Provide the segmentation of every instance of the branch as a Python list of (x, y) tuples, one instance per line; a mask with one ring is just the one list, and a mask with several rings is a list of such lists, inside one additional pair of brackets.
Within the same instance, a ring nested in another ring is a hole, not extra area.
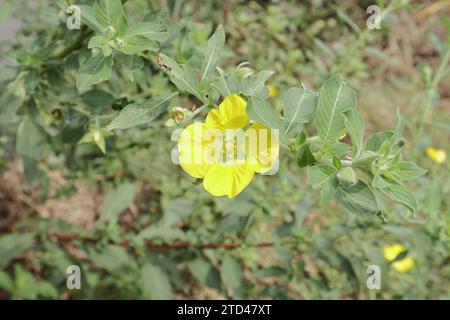
[[(196, 244), (189, 242), (175, 242), (171, 243), (155, 244), (148, 240), (145, 240), (145, 245), (148, 251), (153, 251), (178, 250), (195, 249), (204, 250), (213, 249), (223, 249), (230, 250), (237, 249), (241, 247), (250, 247), (259, 248), (272, 247), (280, 243), (278, 242), (262, 242), (250, 244), (248, 243), (204, 243)], [(97, 240), (93, 238), (84, 236), (80, 236), (76, 234), (57, 233), (53, 233), (49, 235), (50, 238), (59, 242), (68, 242), (76, 240), (82, 240), (82, 241), (95, 243)], [(126, 240), (121, 243), (121, 245), (126, 248), (131, 248), (131, 243)]]
[(86, 28), (84, 28), (84, 29), (75, 40), (74, 42), (69, 45), (65, 48), (58, 54), (56, 56), (57, 59), (63, 59), (69, 55), (72, 52), (81, 48), (83, 45), (84, 40), (93, 34), (93, 31)]

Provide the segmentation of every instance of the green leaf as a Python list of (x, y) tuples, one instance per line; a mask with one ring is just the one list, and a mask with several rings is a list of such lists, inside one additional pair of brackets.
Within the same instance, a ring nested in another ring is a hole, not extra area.
[(311, 153), (310, 145), (308, 144), (303, 144), (299, 149), (296, 156), (296, 161), (298, 166), (303, 168), (304, 167), (310, 166), (316, 163), (316, 161), (312, 152)]
[(100, 25), (105, 28), (109, 27), (113, 27), (115, 31), (116, 35), (122, 35), (126, 33), (127, 29), (127, 23), (125, 15), (123, 9), (122, 5), (121, 0), (98, 0), (94, 5), (95, 16)]
[(331, 179), (336, 172), (336, 169), (332, 167), (325, 164), (319, 164), (309, 167), (307, 177), (308, 175), (308, 180), (313, 187), (315, 189), (320, 188), (322, 185), (324, 183)]
[(242, 86), (242, 91), (245, 95), (250, 96), (259, 96), (263, 98), (267, 98), (269, 93), (267, 87), (264, 86), (269, 77), (274, 74), (274, 71), (266, 70), (262, 70), (257, 75), (253, 76), (246, 77), (243, 81)]
[(118, 63), (124, 67), (122, 69), (126, 76), (128, 81), (133, 82), (136, 80), (134, 78), (135, 74), (134, 72), (143, 68), (145, 64), (143, 59), (140, 56), (136, 55), (119, 54), (121, 53), (115, 55), (115, 58), (120, 62)]
[(5, 268), (11, 260), (19, 256), (26, 250), (30, 247), (33, 241), (34, 235), (31, 233), (16, 233), (10, 234), (0, 236), (0, 269)]
[(305, 123), (310, 122), (313, 118), (315, 114), (317, 106), (318, 95), (315, 93), (303, 88), (298, 88), (294, 87), (289, 89), (283, 96), (283, 107), (284, 116), (285, 128), (286, 135), (289, 131), (294, 129)]
[(24, 101), (26, 93), (23, 79), (22, 74), (19, 74), (14, 81), (10, 83), (2, 88), (2, 92), (0, 98), (0, 133), (5, 129), (10, 127), (10, 122)]
[(113, 61), (111, 57), (104, 57), (100, 54), (96, 54), (98, 55), (92, 56), (86, 60), (79, 70), (76, 83), (79, 91), (84, 91), (90, 86), (107, 80), (110, 78), (112, 69)]
[(165, 41), (169, 38), (168, 26), (164, 24), (160, 23), (150, 22), (141, 22), (132, 26), (128, 31), (126, 37), (138, 36), (142, 36), (150, 40), (161, 42)]
[(158, 225), (165, 227), (172, 227), (181, 220), (185, 219), (191, 215), (193, 211), (194, 207), (194, 202), (188, 199), (182, 198), (177, 198), (173, 199), (163, 199), (162, 201), (163, 217), (158, 221)]
[(32, 160), (36, 161), (41, 159), (44, 152), (45, 152), (47, 145), (47, 141), (46, 134), (36, 121), (32, 119), (30, 115), (26, 115), (22, 120), (18, 128), (17, 134), (16, 145), (16, 150), (22, 159), (27, 160)]
[(414, 214), (417, 212), (417, 201), (414, 195), (409, 191), (405, 185), (389, 181), (388, 186), (379, 190), (388, 196), (395, 201), (399, 202), (407, 208)]
[(66, 123), (63, 128), (61, 132), (61, 141), (64, 143), (74, 144), (78, 143), (85, 133), (85, 128), (84, 128), (87, 121), (87, 118), (77, 118), (72, 121)]
[(340, 135), (340, 133), (345, 127), (343, 113), (355, 108), (356, 102), (355, 92), (346, 84), (340, 75), (335, 75), (327, 80), (321, 89), (319, 95), (316, 119), (318, 134), (322, 141), (322, 148), (327, 148), (336, 143)]
[(114, 190), (108, 193), (104, 199), (101, 209), (102, 219), (104, 221), (116, 221), (120, 213), (121, 213), (125, 210), (132, 204), (135, 197), (135, 189), (133, 185), (129, 183), (123, 183)]
[(99, 35), (95, 36), (93, 36), (90, 40), (88, 44), (88, 48), (99, 48), (102, 52), (103, 56), (107, 57), (111, 55), (112, 51), (112, 49), (109, 43), (109, 39), (103, 36)]
[(157, 42), (140, 35), (128, 36), (128, 35), (122, 40), (124, 41), (123, 46), (119, 46), (119, 50), (123, 53), (127, 55), (131, 55), (138, 54), (144, 51), (149, 50), (155, 52), (159, 51), (159, 46)]
[(78, 5), (80, 9), (80, 13), (81, 21), (84, 25), (85, 24), (92, 30), (99, 34), (103, 34), (105, 27), (106, 29), (106, 25), (102, 25), (97, 19), (93, 7), (86, 5)]
[(174, 297), (169, 277), (165, 270), (158, 266), (150, 263), (146, 263), (143, 267), (141, 271), (142, 282), (144, 294), (145, 298), (161, 300), (166, 300), (173, 299)]
[(223, 258), (221, 266), (221, 275), (223, 282), (227, 287), (231, 289), (233, 293), (233, 297), (237, 299), (243, 299), (244, 288), (243, 284), (244, 280), (243, 272), (241, 264), (236, 260), (232, 257), (227, 255)]
[(170, 99), (177, 95), (177, 93), (173, 93), (163, 97), (156, 97), (146, 100), (139, 102), (128, 104), (125, 108), (121, 110), (118, 116), (112, 120), (112, 122), (108, 125), (107, 130), (121, 129), (125, 129), (144, 124), (151, 122), (167, 109)]
[(188, 268), (191, 273), (198, 281), (204, 285), (217, 290), (220, 291), (223, 289), (221, 280), (220, 275), (216, 268), (207, 261), (203, 259), (199, 258), (195, 260), (188, 263)]
[(169, 75), (172, 82), (176, 85), (179, 90), (183, 92), (187, 92), (197, 97), (201, 102), (206, 102), (203, 96), (200, 91), (199, 84), (194, 72), (189, 66), (185, 65), (180, 65), (171, 58), (163, 54), (159, 54), (159, 63), (162, 68), (166, 70)]
[(118, 245), (108, 245), (102, 249), (100, 253), (91, 248), (89, 251), (89, 258), (97, 268), (101, 268), (113, 273), (119, 273), (123, 271), (124, 267), (132, 264), (133, 262), (129, 255), (123, 247)]
[(393, 135), (393, 131), (383, 131), (374, 134), (369, 137), (366, 142), (365, 149), (367, 151), (369, 151), (378, 152), (385, 141), (389, 141)]
[(327, 205), (330, 203), (334, 196), (337, 190), (338, 182), (338, 181), (335, 175), (332, 175), (329, 179), (325, 180), (321, 185), (320, 196), (320, 203), (318, 203), (322, 206)]
[(347, 210), (353, 213), (358, 214), (377, 214), (380, 210), (378, 207), (374, 193), (372, 191), (363, 181), (359, 180), (355, 185), (348, 187), (339, 184), (336, 194), (336, 198), (341, 205)]
[(256, 122), (261, 124), (270, 129), (276, 129), (280, 130), (282, 126), (278, 116), (275, 111), (269, 103), (265, 100), (256, 96), (252, 96), (249, 100), (247, 104), (247, 108), (246, 110), (249, 117)]
[(80, 96), (81, 100), (89, 106), (98, 111), (105, 107), (108, 107), (112, 105), (114, 101), (114, 97), (109, 93), (103, 90), (97, 89), (93, 89), (84, 93)]
[(342, 164), (341, 159), (335, 156), (333, 156), (332, 159), (332, 163), (335, 168), (339, 170), (340, 168), (341, 170)]
[(363, 142), (364, 130), (364, 124), (362, 119), (359, 113), (354, 109), (352, 109), (345, 114), (345, 125), (351, 137), (353, 146), (353, 159), (359, 158), (362, 151), (364, 140)]
[(390, 179), (395, 180), (402, 181), (413, 180), (426, 173), (427, 170), (424, 169), (412, 162), (406, 161), (399, 161), (391, 166), (383, 175)]
[(397, 120), (398, 119), (396, 128), (394, 132), (393, 131), (392, 142), (393, 145), (397, 143), (400, 139), (401, 138), (406, 125), (406, 121), (402, 114), (401, 114), (399, 109), (398, 108), (396, 112), (397, 116)]
[(228, 74), (230, 75), (225, 75), (222, 69), (218, 68), (217, 68), (220, 74), (220, 76), (213, 80), (213, 86), (223, 97), (233, 94), (240, 94), (240, 83), (235, 74), (234, 73)]
[(225, 42), (225, 33), (222, 25), (219, 25), (216, 29), (212, 36), (209, 38), (201, 69), (201, 81), (207, 78), (207, 77), (215, 68), (220, 59), (220, 55), (223, 49)]
[(14, 282), (12, 278), (6, 272), (0, 271), (0, 289), (11, 292), (14, 290)]

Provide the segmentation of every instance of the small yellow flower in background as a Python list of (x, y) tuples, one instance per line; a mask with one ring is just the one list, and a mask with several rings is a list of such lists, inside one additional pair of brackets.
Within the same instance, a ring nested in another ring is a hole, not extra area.
[(279, 95), (279, 91), (277, 87), (273, 85), (269, 85), (267, 86), (269, 90), (269, 96), (271, 97), (275, 97)]
[(436, 163), (441, 164), (445, 162), (447, 157), (447, 156), (444, 150), (438, 149), (436, 149), (432, 147), (428, 147), (426, 150), (426, 154), (428, 158), (429, 158)]
[[(228, 95), (217, 109), (213, 109), (208, 113), (205, 123), (196, 122), (186, 127), (181, 134), (178, 141), (179, 163), (183, 170), (193, 177), (203, 179), (204, 189), (214, 196), (227, 196), (234, 199), (252, 180), (255, 172), (260, 173), (265, 173), (270, 171), (277, 161), (279, 152), (279, 145), (278, 140), (272, 138), (274, 135), (272, 131), (256, 123), (251, 125), (244, 131), (251, 121), (246, 113), (246, 101), (237, 95)], [(245, 132), (245, 139), (229, 139), (227, 133), (231, 130)], [(266, 139), (266, 148), (261, 148), (262, 139)], [(244, 156), (239, 159), (235, 158), (238, 153)], [(247, 141), (253, 141), (253, 145), (247, 146)], [(253, 135), (253, 140), (248, 138)], [(223, 158), (227, 159), (221, 162)]]
[(399, 255), (400, 254), (406, 251), (406, 249), (403, 245), (399, 244), (394, 244), (390, 245), (386, 245), (384, 249), (384, 257), (388, 262), (392, 262), (392, 267), (397, 271), (403, 273), (410, 271), (413, 268), (415, 264), (414, 259), (408, 256), (400, 260), (393, 262)]

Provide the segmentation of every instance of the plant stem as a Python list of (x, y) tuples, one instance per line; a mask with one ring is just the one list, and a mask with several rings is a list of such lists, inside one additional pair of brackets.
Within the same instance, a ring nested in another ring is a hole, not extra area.
[[(427, 91), (433, 93), (437, 90), (439, 83), (445, 74), (446, 69), (450, 59), (450, 47), (447, 47), (442, 60), (431, 82), (431, 84)], [(422, 113), (420, 120), (419, 127), (416, 135), (414, 140), (419, 141), (423, 134), (425, 126), (428, 121), (429, 114), (431, 109), (433, 105), (433, 95), (429, 94)]]
[(56, 56), (57, 59), (63, 59), (69, 55), (72, 52), (81, 48), (85, 39), (89, 37), (89, 36), (93, 34), (93, 31), (86, 28), (79, 34), (79, 35), (75, 40), (74, 42), (70, 44), (66, 47), (58, 54)]
[[(243, 242), (237, 243), (200, 243), (198, 244), (190, 242), (179, 242), (155, 244), (150, 241), (145, 241), (145, 246), (148, 251), (180, 250), (192, 249), (205, 250), (213, 250), (220, 249), (231, 250), (243, 247), (264, 248), (269, 247), (273, 247), (282, 243), (287, 244), (292, 244), (296, 245), (298, 242), (294, 240), (289, 240), (287, 241), (261, 242), (255, 243), (247, 243)], [(51, 233), (49, 236), (59, 242), (69, 242), (75, 240), (81, 240), (87, 242), (97, 242), (96, 238), (74, 234)], [(121, 243), (122, 247), (128, 248), (132, 247), (132, 244), (126, 240)]]

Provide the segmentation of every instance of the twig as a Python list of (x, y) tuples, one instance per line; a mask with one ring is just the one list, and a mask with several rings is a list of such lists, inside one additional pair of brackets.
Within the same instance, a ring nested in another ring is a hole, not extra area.
[[(205, 250), (212, 249), (212, 250), (217, 249), (233, 250), (242, 247), (248, 247), (261, 248), (272, 247), (280, 243), (278, 242), (269, 242), (247, 243), (203, 243), (197, 244), (189, 242), (177, 242), (169, 243), (155, 244), (148, 240), (146, 240), (145, 245), (148, 251), (180, 250), (193, 249)], [(97, 240), (93, 238), (74, 234), (53, 233), (49, 235), (49, 237), (59, 242), (65, 242), (77, 240), (81, 240), (87, 242), (97, 242)], [(121, 245), (126, 248), (130, 248), (131, 244), (128, 240), (124, 240)]]
[(93, 31), (86, 28), (84, 28), (84, 29), (75, 40), (74, 42), (69, 45), (65, 48), (58, 54), (56, 56), (57, 59), (63, 59), (69, 55), (72, 52), (81, 48), (83, 44), (84, 40), (93, 34)]

